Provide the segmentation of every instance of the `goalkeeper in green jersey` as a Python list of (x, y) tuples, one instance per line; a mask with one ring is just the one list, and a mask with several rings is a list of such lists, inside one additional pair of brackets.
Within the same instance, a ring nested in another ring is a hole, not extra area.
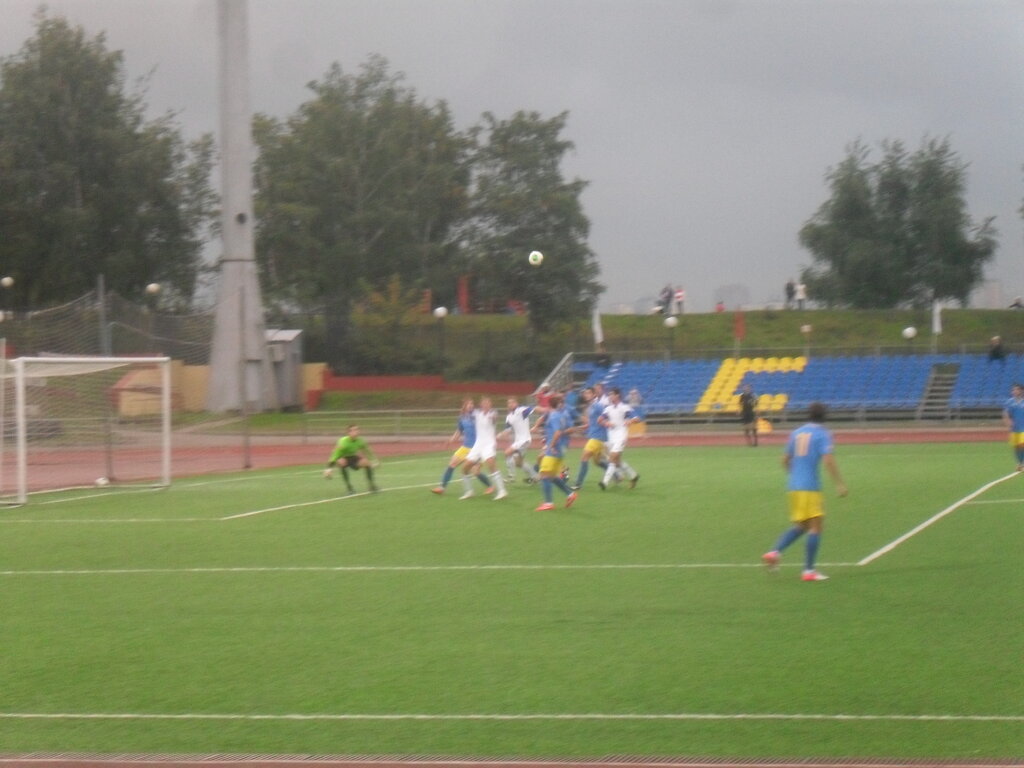
[(349, 493), (355, 492), (348, 475), (348, 469), (357, 470), (361, 468), (365, 469), (370, 491), (376, 492), (380, 489), (374, 484), (373, 470), (380, 463), (366, 441), (359, 435), (359, 427), (351, 424), (347, 429), (347, 434), (338, 440), (324, 471), (324, 478), (331, 479), (333, 472), (333, 468), (336, 464), (340, 469)]

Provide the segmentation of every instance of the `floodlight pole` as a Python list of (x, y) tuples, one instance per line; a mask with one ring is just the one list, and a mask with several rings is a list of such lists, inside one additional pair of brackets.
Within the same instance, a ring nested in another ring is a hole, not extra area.
[[(249, 406), (239, 400), (244, 390), (251, 405), (260, 411), (277, 408), (279, 403), (266, 344), (263, 308), (254, 253), (254, 220), (252, 194), (252, 148), (247, 29), (247, 0), (217, 0), (220, 58), (220, 80), (221, 232), (223, 241), (206, 407), (213, 412), (240, 411)], [(244, 333), (244, 365), (237, 365), (240, 337)]]

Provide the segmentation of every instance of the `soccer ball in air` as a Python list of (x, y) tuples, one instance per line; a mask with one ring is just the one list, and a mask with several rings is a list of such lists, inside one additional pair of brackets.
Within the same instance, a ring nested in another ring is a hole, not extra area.
[(544, 257), (540, 251), (534, 250), (529, 254), (528, 259), (529, 263), (533, 266), (539, 266), (542, 264)]
[(909, 340), (915, 338), (917, 334), (916, 328), (912, 326), (903, 329), (902, 334), (903, 338)]
[(98, 487), (104, 487), (108, 486), (110, 481), (107, 477), (98, 477), (93, 483)]

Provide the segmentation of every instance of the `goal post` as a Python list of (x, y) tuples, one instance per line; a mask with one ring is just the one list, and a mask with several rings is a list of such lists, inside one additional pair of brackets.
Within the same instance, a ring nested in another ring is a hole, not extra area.
[(167, 357), (92, 357), (46, 356), (3, 360), (0, 376), (0, 504), (25, 504), (33, 493), (99, 485), (164, 487), (171, 483), (171, 419), (172, 409), (171, 360)]

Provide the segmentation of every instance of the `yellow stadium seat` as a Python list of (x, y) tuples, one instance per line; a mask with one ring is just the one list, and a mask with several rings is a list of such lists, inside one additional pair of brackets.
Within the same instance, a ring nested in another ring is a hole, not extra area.
[(770, 394), (763, 394), (758, 397), (758, 401), (757, 406), (759, 410), (766, 410), (770, 408), (775, 396)]
[(762, 372), (764, 370), (765, 360), (763, 357), (759, 357), (751, 359), (749, 366), (749, 370), (756, 373)]
[(802, 372), (805, 368), (807, 364), (807, 358), (804, 356), (799, 356), (793, 358), (792, 370), (798, 372)]
[(793, 357), (786, 356), (779, 358), (778, 372), (790, 372), (793, 368)]

